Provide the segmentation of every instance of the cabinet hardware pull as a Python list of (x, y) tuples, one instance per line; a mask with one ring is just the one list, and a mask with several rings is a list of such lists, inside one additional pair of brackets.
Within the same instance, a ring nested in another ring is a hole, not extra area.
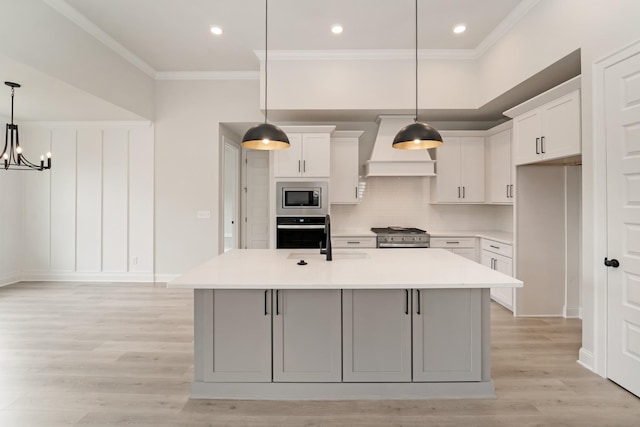
[(276, 290), (276, 315), (278, 315), (280, 314), (279, 307), (279, 290)]
[(405, 314), (408, 315), (409, 313), (409, 290), (407, 289), (405, 289)]
[(540, 154), (539, 147), (540, 138), (538, 138), (540, 137), (536, 138), (536, 154)]
[(495, 263), (496, 259), (495, 258), (491, 258), (491, 269), (495, 270)]
[(543, 153), (547, 152), (545, 150), (545, 138), (543, 135), (541, 138), (541, 153), (545, 154)]
[(421, 290), (417, 289), (417, 315), (421, 315), (421, 308), (420, 295), (420, 291)]
[(511, 197), (509, 195), (509, 185), (506, 185), (506, 196), (507, 198)]
[(301, 162), (299, 159), (298, 164), (298, 171), (301, 172)]
[(347, 244), (359, 244), (362, 242), (358, 241), (348, 241)]
[(458, 244), (461, 242), (457, 241), (446, 241), (446, 244)]
[(466, 198), (466, 188), (464, 185), (462, 188), (462, 198)]
[(461, 187), (458, 187), (458, 198), (462, 197), (461, 196)]
[(303, 163), (303, 172), (306, 172), (306, 160), (304, 160)]
[(500, 247), (493, 245), (489, 245), (491, 248), (498, 249), (499, 251)]
[(355, 197), (357, 200), (358, 196), (358, 188), (356, 185), (355, 190)]
[(268, 314), (268, 307), (267, 303), (268, 297), (268, 290), (265, 290), (264, 299), (264, 315), (267, 316)]

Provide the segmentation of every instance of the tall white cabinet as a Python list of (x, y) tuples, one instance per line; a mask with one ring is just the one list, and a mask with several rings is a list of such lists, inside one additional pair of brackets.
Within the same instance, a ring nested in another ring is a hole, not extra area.
[(515, 189), (512, 156), (512, 131), (510, 122), (506, 128), (502, 125), (494, 130), (490, 130), (491, 134), (486, 138), (486, 158), (487, 202), (498, 204), (512, 204), (513, 202)]
[(436, 177), (432, 181), (432, 200), (436, 203), (483, 203), (485, 199), (485, 137), (469, 132), (442, 132), (444, 144), (436, 149)]
[(360, 163), (359, 160), (359, 139), (364, 131), (335, 131), (331, 137), (330, 193), (330, 203), (335, 204), (354, 204), (359, 202), (358, 194), (359, 174)]

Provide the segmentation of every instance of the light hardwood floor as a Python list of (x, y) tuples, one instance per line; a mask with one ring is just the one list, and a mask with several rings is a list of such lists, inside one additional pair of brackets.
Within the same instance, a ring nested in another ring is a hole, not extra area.
[(36, 282), (18, 284), (0, 288), (0, 427), (112, 426), (403, 426), (640, 426), (640, 400), (614, 384), (588, 371), (576, 363), (580, 339), (580, 321), (554, 318), (514, 319), (509, 312), (494, 304), (492, 311), (493, 376), (496, 383), (497, 400), (473, 400), (286, 402), (188, 400), (188, 392), (193, 370), (193, 324), (192, 293), (148, 284), (98, 284)]

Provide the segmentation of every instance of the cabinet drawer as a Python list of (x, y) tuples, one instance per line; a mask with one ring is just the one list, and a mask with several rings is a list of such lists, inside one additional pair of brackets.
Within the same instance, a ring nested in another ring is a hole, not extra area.
[(481, 241), (481, 249), (489, 251), (506, 256), (507, 257), (512, 258), (512, 245), (507, 244), (483, 238)]
[(332, 244), (334, 248), (376, 248), (376, 237), (332, 237)]
[(476, 238), (468, 237), (436, 237), (438, 238), (431, 237), (430, 242), (430, 247), (435, 248), (476, 248)]

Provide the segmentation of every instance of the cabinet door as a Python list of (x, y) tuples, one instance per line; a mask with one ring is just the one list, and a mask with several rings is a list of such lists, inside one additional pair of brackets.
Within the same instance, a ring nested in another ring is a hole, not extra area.
[(212, 318), (206, 324), (206, 336), (211, 338), (207, 349), (204, 364), (204, 373), (205, 381), (224, 382), (271, 382), (271, 316), (267, 309), (271, 298), (270, 291), (260, 290), (216, 290), (203, 294), (213, 300), (205, 302), (211, 305)]
[(481, 289), (430, 289), (428, 290), (414, 290), (413, 345), (413, 381), (419, 382), (458, 381), (481, 381)]
[(306, 177), (330, 177), (330, 138), (329, 134), (302, 134), (303, 145), (302, 152), (302, 174)]
[(343, 290), (343, 382), (411, 382), (411, 316), (409, 291), (393, 289), (394, 290)]
[(357, 193), (358, 189), (359, 160), (358, 138), (341, 138), (339, 139), (331, 140), (330, 190), (329, 195), (331, 203), (353, 204), (359, 202)]
[(541, 159), (540, 138), (542, 135), (542, 118), (539, 108), (515, 118), (513, 126), (514, 136), (513, 144), (514, 154), (514, 164), (518, 165), (536, 162)]
[(273, 309), (273, 381), (278, 382), (341, 382), (341, 290), (280, 290), (275, 293)]
[(542, 145), (543, 159), (548, 160), (581, 154), (580, 106), (580, 100), (579, 91), (575, 91), (571, 93), (545, 105), (542, 108), (543, 140)]
[(278, 150), (273, 151), (274, 161), (274, 177), (300, 177), (302, 174), (302, 134), (293, 133), (291, 134), (287, 134), (290, 142), (290, 147), (286, 149)]
[[(485, 250), (482, 250), (481, 259), (481, 264), (501, 272), (510, 276), (513, 276), (513, 267), (512, 258)], [(513, 288), (499, 288), (491, 288), (490, 294), (492, 299), (504, 306), (510, 310), (513, 310)]]
[(460, 137), (449, 137), (444, 139), (444, 144), (437, 148), (436, 175), (436, 180), (437, 202), (442, 203), (457, 203), (461, 201), (462, 191), (460, 182), (461, 170), (460, 156), (461, 156)]
[(466, 203), (477, 203), (485, 201), (485, 175), (484, 138), (480, 137), (464, 137), (460, 139), (461, 154), (460, 157), (460, 184), (462, 188), (462, 195), (461, 202)]
[(488, 201), (492, 203), (513, 203), (510, 184), (512, 184), (511, 175), (512, 166), (511, 161), (511, 130), (506, 130), (490, 137), (488, 141), (488, 158), (486, 175), (489, 181), (487, 187), (489, 192), (488, 197)]

